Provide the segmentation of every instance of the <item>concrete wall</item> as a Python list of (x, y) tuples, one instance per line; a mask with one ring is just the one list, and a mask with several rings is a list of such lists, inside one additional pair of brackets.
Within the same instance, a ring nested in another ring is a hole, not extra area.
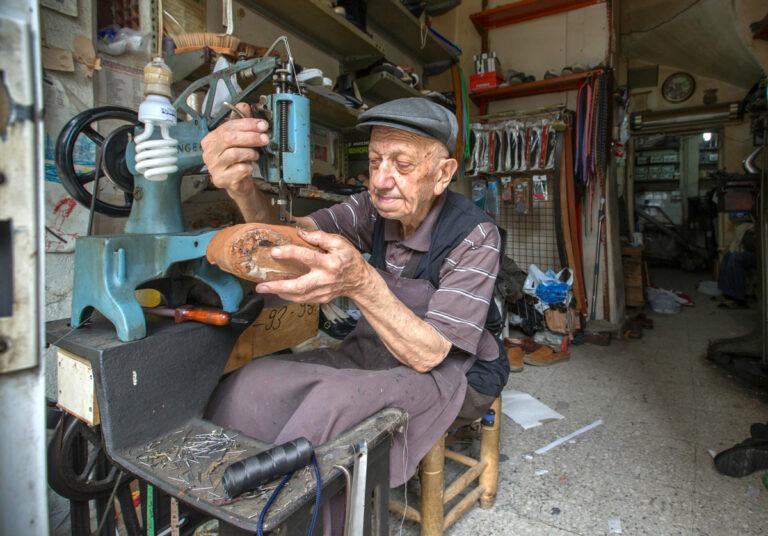
[[(588, 7), (495, 29), (489, 32), (489, 49), (499, 57), (504, 73), (510, 68), (534, 76), (541, 81), (545, 72), (550, 69), (559, 72), (564, 67), (579, 64), (589, 67), (605, 62), (609, 53), (609, 20), (606, 2)], [(489, 113), (511, 110), (529, 110), (542, 107), (565, 105), (575, 110), (575, 91), (570, 91), (497, 102), (489, 104)], [(489, 2), (489, 7), (507, 3), (502, 1)]]

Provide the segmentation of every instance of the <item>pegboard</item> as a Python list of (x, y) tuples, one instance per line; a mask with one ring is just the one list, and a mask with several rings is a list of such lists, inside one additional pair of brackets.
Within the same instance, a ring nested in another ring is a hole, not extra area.
[[(533, 198), (531, 211), (527, 214), (516, 214), (513, 203), (501, 201), (500, 213), (497, 224), (507, 231), (505, 254), (513, 259), (518, 266), (527, 271), (529, 265), (534, 264), (543, 270), (550, 269), (557, 271), (562, 270), (557, 242), (555, 211), (557, 206), (553, 199), (556, 192), (553, 183), (556, 172), (550, 171), (546, 173), (547, 179), (547, 200)], [(529, 174), (518, 173), (512, 177), (531, 177), (535, 175), (545, 175), (540, 170)]]

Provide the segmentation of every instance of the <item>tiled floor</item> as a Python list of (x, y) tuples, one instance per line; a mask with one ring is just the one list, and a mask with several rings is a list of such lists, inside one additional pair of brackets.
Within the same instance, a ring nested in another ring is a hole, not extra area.
[[(760, 472), (738, 480), (722, 476), (714, 470), (709, 450), (720, 451), (747, 437), (751, 422), (768, 422), (768, 394), (741, 384), (704, 359), (708, 339), (746, 334), (758, 319), (755, 311), (718, 310), (706, 295), (695, 293), (695, 276), (666, 270), (653, 274), (657, 285), (693, 292), (697, 305), (672, 316), (650, 314), (656, 326), (639, 341), (615, 341), (608, 347), (582, 346), (573, 349), (571, 361), (545, 369), (529, 367), (510, 378), (508, 387), (529, 392), (567, 418), (526, 431), (503, 416), (502, 459), (498, 496), (494, 507), (488, 510), (474, 509), (447, 533), (451, 536), (484, 534), (533, 535), (609, 535), (609, 518), (619, 518), (624, 535), (673, 535), (744, 536), (768, 534), (768, 491), (763, 486)], [(600, 418), (604, 425), (529, 461), (524, 455)], [(418, 534), (417, 526), (405, 521), (403, 534)], [(400, 518), (391, 517), (391, 534), (399, 534)], [(550, 472), (537, 477), (538, 469)]]

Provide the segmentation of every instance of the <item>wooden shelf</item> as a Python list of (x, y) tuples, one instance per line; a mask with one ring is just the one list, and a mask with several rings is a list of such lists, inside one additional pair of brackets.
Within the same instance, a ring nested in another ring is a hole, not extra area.
[(606, 0), (522, 0), (489, 9), (473, 14), (470, 17), (477, 30), (480, 32), (488, 30), (548, 16), (589, 6), (604, 2)]
[(305, 95), (310, 99), (310, 119), (312, 123), (317, 123), (333, 129), (345, 130), (352, 129), (356, 126), (360, 112), (353, 108), (348, 107), (320, 93), (316, 92), (309, 86)]
[(458, 50), (445, 43), (429, 31), (426, 32), (425, 43), (422, 48), (421, 41), (422, 31), (420, 21), (410, 13), (400, 0), (376, 0), (368, 3), (367, 12), (368, 21), (406, 52), (424, 64), (425, 69), (437, 75), (437, 71), (429, 69), (429, 64), (436, 64), (447, 61), (455, 62), (460, 54)]
[(373, 38), (358, 28), (343, 17), (333, 12), (328, 2), (321, 0), (303, 0), (298, 6), (296, 2), (281, 0), (243, 0), (244, 5), (253, 9), (285, 28), (296, 33), (308, 41), (336, 58), (349, 68), (356, 69), (367, 67), (384, 56), (383, 46)]
[(543, 80), (517, 84), (470, 93), (470, 97), (481, 109), (481, 116), (485, 113), (484, 109), (488, 102), (500, 100), (517, 98), (535, 95), (566, 91), (574, 90), (578, 89), (579, 83), (585, 79), (597, 76), (603, 73), (603, 69), (596, 69), (579, 73)]
[(370, 100), (372, 103), (376, 104), (400, 98), (409, 97), (420, 97), (421, 93), (417, 90), (401, 81), (388, 72), (378, 72), (357, 80), (356, 83), (361, 94), (366, 101)]

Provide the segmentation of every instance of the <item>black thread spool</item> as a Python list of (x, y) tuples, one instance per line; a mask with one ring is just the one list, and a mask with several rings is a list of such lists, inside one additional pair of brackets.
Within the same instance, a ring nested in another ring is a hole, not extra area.
[(295, 440), (277, 446), (251, 457), (234, 463), (225, 470), (222, 480), (224, 489), (230, 498), (234, 498), (246, 492), (254, 490), (260, 485), (271, 481), (277, 477), (308, 465), (311, 461), (314, 450), (313, 445), (305, 438), (301, 437)]

